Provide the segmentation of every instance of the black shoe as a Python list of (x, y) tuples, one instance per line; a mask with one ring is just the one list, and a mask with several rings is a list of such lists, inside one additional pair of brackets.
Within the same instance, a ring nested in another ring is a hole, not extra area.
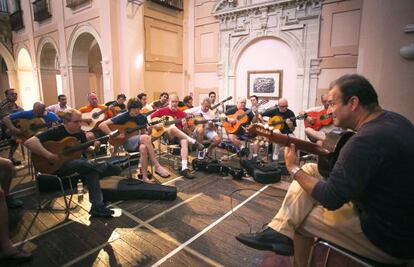
[(6, 197), (6, 203), (8, 208), (18, 208), (23, 206), (24, 204), (21, 200), (17, 199), (16, 199), (13, 197), (9, 195), (7, 196)]
[(238, 239), (237, 240), (247, 246), (260, 250), (264, 250), (276, 252), (277, 254), (287, 256), (292, 256), (294, 253), (293, 240), (285, 235), (282, 234), (268, 227), (268, 228), (260, 232), (255, 233), (251, 234), (250, 233), (246, 234), (240, 234), (234, 238)]
[(185, 178), (190, 179), (194, 179), (194, 175), (191, 173), (189, 169), (185, 169), (183, 170), (182, 170), (179, 172), (181, 176), (182, 175)]
[(247, 148), (242, 148), (238, 153), (239, 156), (242, 157), (246, 156), (250, 153), (249, 152)]
[(16, 166), (17, 166), (21, 165), (21, 161), (19, 160), (17, 160), (13, 158), (11, 160), (13, 165)]
[(201, 151), (204, 150), (205, 147), (204, 146), (202, 143), (197, 142), (195, 143), (197, 150)]
[(111, 218), (114, 213), (114, 211), (102, 205), (103, 206), (93, 207), (92, 207), (89, 213), (90, 213), (92, 217), (96, 217)]

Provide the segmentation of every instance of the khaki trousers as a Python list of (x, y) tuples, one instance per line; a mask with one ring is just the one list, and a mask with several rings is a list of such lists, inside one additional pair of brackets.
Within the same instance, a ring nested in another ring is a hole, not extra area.
[[(360, 224), (359, 218), (350, 204), (346, 204), (339, 209), (334, 211), (330, 211), (324, 208), (306, 192), (302, 188), (297, 181), (293, 181), (289, 188), (281, 207), (273, 219), (268, 226), (294, 240), (295, 251), (294, 262), (294, 266), (306, 266), (311, 248), (315, 237), (324, 239), (367, 258), (384, 263), (399, 264), (404, 262), (387, 254), (372, 244), (366, 237), (362, 231)], [(303, 165), (302, 169), (310, 175), (321, 178), (316, 164), (311, 163)]]

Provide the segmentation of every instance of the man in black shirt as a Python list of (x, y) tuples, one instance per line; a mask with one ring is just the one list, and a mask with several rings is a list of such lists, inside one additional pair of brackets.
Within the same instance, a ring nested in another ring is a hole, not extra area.
[(166, 92), (162, 92), (160, 96), (159, 100), (153, 102), (152, 104), (152, 108), (155, 109), (159, 109), (165, 107), (167, 107), (169, 103), (169, 94)]
[[(78, 173), (87, 181), (89, 192), (89, 199), (92, 205), (90, 212), (91, 215), (95, 217), (111, 217), (114, 212), (104, 206), (102, 193), (100, 188), (99, 179), (108, 176), (117, 175), (121, 173), (120, 167), (107, 164), (96, 165), (89, 163), (87, 159), (81, 158), (67, 162), (58, 170), (54, 174), (61, 176), (66, 176), (74, 173)], [(65, 112), (64, 119), (64, 124), (32, 137), (24, 143), (27, 148), (31, 150), (31, 152), (39, 155), (51, 162), (59, 162), (59, 156), (48, 151), (42, 144), (44, 141), (59, 141), (66, 137), (74, 137), (82, 143), (88, 142), (87, 141), (85, 134), (81, 129), (81, 113), (74, 109), (70, 109)], [(99, 147), (100, 143), (96, 140), (95, 147)]]
[[(264, 117), (270, 117), (271, 120), (273, 118), (271, 117), (279, 116), (275, 118), (277, 118), (282, 120), (285, 122), (282, 124), (280, 124), (280, 130), (275, 130), (276, 133), (288, 134), (292, 134), (295, 129), (296, 125), (296, 120), (294, 120), (295, 116), (294, 112), (292, 110), (288, 109), (288, 103), (287, 99), (283, 98), (281, 98), (278, 102), (278, 107), (269, 109), (262, 113), (263, 118)], [(279, 158), (280, 145), (274, 143), (273, 146), (273, 150), (272, 159), (276, 162)]]
[[(253, 107), (250, 111), (246, 116), (248, 116), (248, 121), (237, 130), (237, 132), (228, 135), (229, 140), (232, 142), (240, 156), (244, 156), (247, 152), (247, 148), (245, 148), (245, 145), (241, 142), (249, 139), (245, 134), (244, 126), (248, 125), (252, 122), (257, 122), (258, 118), (258, 112), (257, 107)], [(250, 110), (246, 108), (246, 98), (239, 98), (236, 107), (230, 109), (226, 111), (224, 115), (227, 116), (227, 121), (233, 125), (237, 123), (237, 118), (229, 118), (228, 116), (234, 114), (240, 110), (244, 112)], [(257, 157), (258, 151), (258, 145), (256, 141), (253, 145), (252, 157)]]
[(126, 111), (126, 107), (125, 103), (126, 99), (126, 95), (124, 94), (118, 94), (116, 100), (108, 102), (104, 105), (108, 106), (112, 106), (111, 110), (114, 115), (114, 116), (118, 114)]
[(321, 180), (315, 164), (309, 164), (299, 167), (294, 144), (285, 149), (286, 166), (295, 181), (291, 184), (281, 208), (265, 230), (254, 234), (241, 234), (236, 237), (242, 243), (257, 249), (270, 250), (283, 255), (294, 255), (293, 240), (295, 236), (295, 263), (299, 266), (305, 265), (310, 248), (303, 244), (312, 244), (313, 237), (319, 237), (372, 260), (388, 264), (399, 264), (414, 258), (414, 195), (412, 191), (414, 184), (411, 167), (414, 156), (414, 125), (401, 115), (384, 110), (379, 106), (376, 92), (372, 86), (364, 77), (355, 74), (342, 76), (332, 84), (328, 94), (329, 112), (332, 112), (335, 126), (351, 129), (358, 132), (344, 145), (327, 180)]

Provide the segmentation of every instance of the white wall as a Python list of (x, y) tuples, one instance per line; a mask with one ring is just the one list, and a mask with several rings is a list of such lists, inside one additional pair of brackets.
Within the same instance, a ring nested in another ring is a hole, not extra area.
[[(241, 55), (238, 61), (236, 72), (236, 89), (237, 95), (233, 97), (235, 100), (240, 97), (247, 97), (247, 71), (274, 70), (283, 70), (282, 97), (287, 98), (289, 102), (289, 108), (298, 111), (301, 107), (301, 98), (298, 97), (301, 92), (296, 92), (296, 73), (297, 69), (296, 62), (297, 61), (290, 47), (282, 41), (275, 39), (262, 39), (251, 44)], [(272, 104), (277, 102), (272, 100)]]

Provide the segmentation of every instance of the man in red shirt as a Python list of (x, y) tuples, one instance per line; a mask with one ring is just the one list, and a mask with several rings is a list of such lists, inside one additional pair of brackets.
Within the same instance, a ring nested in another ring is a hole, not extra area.
[[(151, 118), (167, 116), (171, 116), (175, 119), (182, 119), (181, 121), (170, 127), (166, 130), (167, 138), (171, 141), (177, 141), (181, 144), (181, 149), (182, 167), (180, 173), (183, 177), (190, 179), (194, 179), (194, 175), (190, 173), (188, 167), (188, 163), (187, 159), (188, 155), (188, 143), (193, 144), (197, 143), (200, 150), (204, 148), (202, 144), (195, 142), (197, 141), (190, 137), (183, 132), (183, 128), (187, 127), (186, 117), (187, 115), (186, 113), (178, 109), (178, 105), (179, 99), (177, 95), (173, 94), (170, 97), (170, 101), (169, 106), (162, 108), (151, 114)], [(156, 125), (153, 127), (160, 129), (160, 127)]]

